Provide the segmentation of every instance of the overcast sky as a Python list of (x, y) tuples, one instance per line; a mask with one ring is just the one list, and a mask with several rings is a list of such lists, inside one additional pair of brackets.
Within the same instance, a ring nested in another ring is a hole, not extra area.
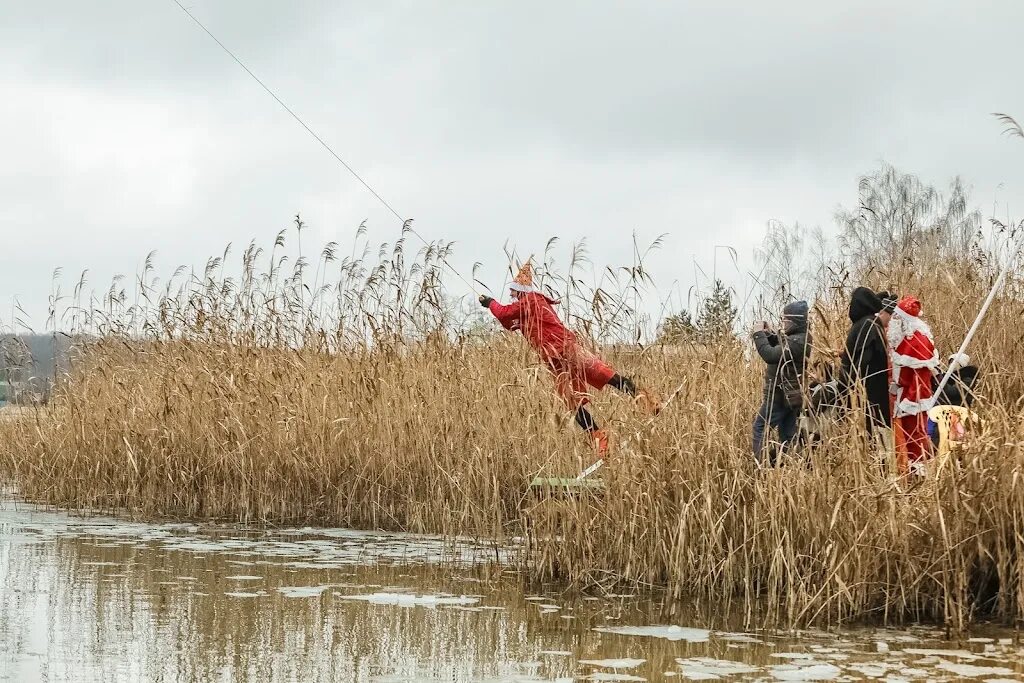
[[(1024, 22), (1024, 2), (734, 2), (361, 2), (237, 0), (189, 0), (186, 6), (427, 237), (457, 240), (456, 268), (485, 263), (484, 280), (502, 286), (505, 241), (522, 253), (541, 252), (546, 238), (588, 239), (591, 259), (600, 267), (627, 262), (632, 232), (644, 243), (667, 231), (665, 246), (648, 262), (664, 296), (677, 280), (683, 293), (695, 282), (694, 259), (710, 274), (716, 245), (733, 245), (747, 267), (770, 219), (832, 228), (835, 207), (855, 202), (856, 178), (884, 160), (942, 186), (958, 173), (972, 185), (978, 205), (1016, 215), (1024, 185), (1024, 145), (1004, 138), (989, 112), (1004, 111), (1024, 118), (1024, 57), (1019, 36)], [(399, 223), (169, 0), (40, 0), (0, 4), (0, 230), (0, 304), (7, 324), (16, 297), (39, 325), (44, 321), (52, 269), (61, 266), (67, 287), (88, 267), (92, 286), (103, 290), (115, 273), (133, 274), (148, 251), (156, 250), (158, 271), (168, 275), (178, 264), (200, 264), (227, 244), (270, 243), (297, 211), (308, 222), (312, 241), (350, 243), (360, 221), (366, 220), (375, 241), (394, 241)], [(740, 288), (742, 281), (719, 251), (718, 270)], [(463, 294), (466, 286), (453, 279), (452, 294)]]

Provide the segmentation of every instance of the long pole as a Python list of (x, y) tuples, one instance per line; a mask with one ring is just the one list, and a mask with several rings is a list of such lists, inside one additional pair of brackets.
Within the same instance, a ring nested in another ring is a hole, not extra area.
[[(957, 357), (964, 353), (978, 330), (991, 304), (1003, 285), (1008, 274), (1016, 259), (1024, 232), (1015, 240), (1010, 256), (989, 293), (972, 325), (964, 339), (957, 353)], [(937, 399), (948, 382), (955, 368), (955, 363), (950, 363), (945, 374), (933, 394), (932, 405)]]

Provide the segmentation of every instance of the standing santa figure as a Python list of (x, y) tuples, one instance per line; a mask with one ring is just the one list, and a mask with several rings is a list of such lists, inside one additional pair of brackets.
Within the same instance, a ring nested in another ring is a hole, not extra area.
[(931, 406), (933, 378), (940, 364), (930, 327), (920, 318), (921, 310), (920, 300), (912, 296), (905, 296), (899, 302), (891, 318), (887, 332), (892, 364), (892, 383), (890, 389), (895, 396), (894, 426), (901, 430), (911, 471), (921, 472), (924, 461), (930, 453), (930, 442), (927, 432), (927, 412)]

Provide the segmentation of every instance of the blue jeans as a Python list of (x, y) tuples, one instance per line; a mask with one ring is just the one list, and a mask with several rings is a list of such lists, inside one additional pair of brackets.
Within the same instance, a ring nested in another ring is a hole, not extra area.
[[(798, 411), (787, 406), (779, 392), (775, 392), (772, 396), (766, 397), (754, 419), (753, 430), (753, 452), (757, 462), (762, 463), (765, 458), (765, 435), (767, 431), (773, 428), (778, 430), (780, 443), (785, 446), (791, 443), (797, 435), (798, 425)], [(776, 461), (774, 455), (769, 455), (769, 464), (774, 465)]]

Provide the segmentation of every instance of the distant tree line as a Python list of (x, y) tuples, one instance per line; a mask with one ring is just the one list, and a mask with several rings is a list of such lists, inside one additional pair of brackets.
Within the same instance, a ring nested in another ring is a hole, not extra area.
[(72, 339), (61, 334), (9, 334), (0, 336), (0, 403), (39, 403), (48, 401), (56, 376), (67, 369)]
[(688, 309), (666, 317), (659, 328), (658, 341), (664, 344), (681, 344), (685, 343), (712, 344), (735, 334), (738, 312), (733, 300), (733, 292), (719, 280), (715, 280), (711, 293), (700, 303), (695, 321)]

